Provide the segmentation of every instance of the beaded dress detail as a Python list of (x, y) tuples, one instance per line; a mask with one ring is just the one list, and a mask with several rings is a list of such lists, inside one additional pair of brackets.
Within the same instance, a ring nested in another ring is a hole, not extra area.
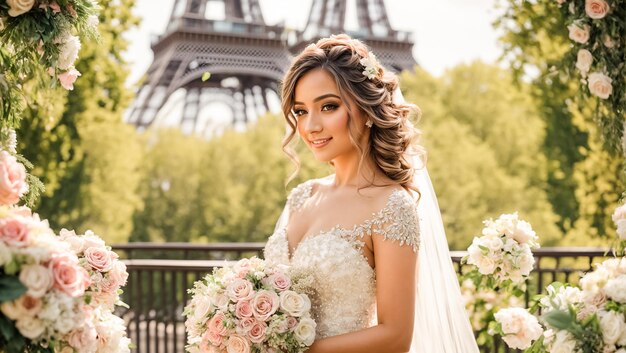
[[(399, 246), (410, 246), (416, 253), (419, 248), (419, 220), (414, 199), (403, 189), (395, 189), (390, 195), (385, 206), (364, 222), (349, 229), (337, 226), (302, 239), (290, 258), (286, 232), (287, 224), (279, 225), (268, 240), (264, 250), (265, 259), (270, 263), (289, 265), (292, 277), (301, 285), (300, 290), (308, 294), (312, 302), (311, 312), (317, 324), (317, 338), (329, 337), (358, 330), (376, 325), (376, 297), (375, 272), (363, 253), (364, 238), (376, 234), (383, 236), (385, 240), (398, 242)], [(303, 206), (311, 195), (314, 180), (310, 180), (299, 185), (292, 190), (287, 200), (286, 211), (294, 214)]]

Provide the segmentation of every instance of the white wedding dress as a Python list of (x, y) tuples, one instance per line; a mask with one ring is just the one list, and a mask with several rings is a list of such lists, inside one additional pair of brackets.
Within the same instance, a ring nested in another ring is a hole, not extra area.
[[(317, 324), (317, 338), (329, 337), (358, 330), (376, 325), (376, 300), (375, 273), (363, 253), (364, 239), (373, 233), (380, 234), (388, 241), (397, 241), (402, 246), (410, 246), (417, 252), (419, 245), (419, 222), (415, 202), (411, 195), (402, 189), (396, 189), (391, 192), (385, 206), (364, 222), (347, 229), (337, 226), (304, 239), (298, 244), (290, 259), (286, 231), (286, 222), (280, 220), (277, 228), (268, 241), (264, 250), (265, 259), (271, 263), (291, 266), (291, 272), (310, 281), (305, 292), (310, 296), (312, 303), (312, 315)], [(295, 214), (306, 203), (312, 192), (313, 184), (317, 180), (309, 180), (294, 188), (290, 194), (282, 219), (289, 213)]]
[[(419, 251), (413, 338), (410, 353), (479, 353), (478, 348), (463, 304), (457, 277), (452, 264), (437, 199), (426, 168), (417, 168), (413, 179), (421, 194), (418, 206), (410, 194), (402, 189), (396, 189), (390, 194), (384, 207), (376, 212), (367, 220), (348, 229), (337, 226), (301, 240), (291, 257), (286, 232), (290, 213), (296, 215), (311, 196), (314, 183), (328, 182), (328, 179), (310, 180), (299, 185), (292, 190), (274, 231), (268, 240), (264, 250), (265, 259), (271, 263), (290, 266), (291, 275), (305, 283), (301, 290), (310, 296), (312, 303), (312, 315), (317, 324), (316, 339), (352, 332), (376, 325), (376, 274), (363, 253), (364, 239), (373, 233), (380, 234), (388, 241), (394, 241), (403, 246), (410, 246), (415, 251)], [(414, 165), (419, 165), (419, 161), (415, 160)]]

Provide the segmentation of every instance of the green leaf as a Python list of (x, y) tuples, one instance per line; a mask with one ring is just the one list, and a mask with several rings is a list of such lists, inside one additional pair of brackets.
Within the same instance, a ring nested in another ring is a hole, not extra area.
[(0, 279), (0, 302), (10, 301), (18, 298), (24, 294), (28, 289), (21, 283), (17, 277), (11, 276), (2, 276)]
[(560, 310), (552, 310), (543, 316), (544, 320), (551, 326), (558, 329), (564, 330), (568, 330), (572, 327), (574, 323), (574, 319), (572, 317), (570, 313)]
[(202, 81), (204, 82), (208, 80), (210, 78), (211, 74), (210, 72), (204, 72), (202, 75)]

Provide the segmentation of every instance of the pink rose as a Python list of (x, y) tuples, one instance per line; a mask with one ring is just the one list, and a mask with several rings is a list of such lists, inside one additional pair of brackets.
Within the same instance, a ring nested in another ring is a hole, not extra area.
[(70, 333), (68, 339), (68, 343), (74, 348), (79, 351), (89, 351), (89, 347), (95, 347), (97, 345), (98, 341), (97, 331), (93, 325), (88, 325), (79, 330), (75, 330)]
[(9, 218), (0, 220), (0, 240), (4, 241), (7, 245), (15, 247), (24, 247), (27, 245), (28, 237), (29, 230), (27, 224), (20, 218)]
[(113, 265), (111, 269), (108, 273), (109, 278), (119, 287), (123, 286), (126, 284), (129, 274), (128, 274), (126, 265), (122, 261), (114, 261)]
[(590, 35), (590, 27), (589, 25), (585, 25), (582, 27), (574, 23), (567, 27), (569, 31), (569, 38), (574, 41), (583, 44), (587, 43), (589, 39)]
[(290, 315), (287, 319), (288, 329), (291, 330), (296, 326), (297, 326), (298, 322), (296, 318), (291, 316)]
[(256, 343), (262, 343), (265, 339), (266, 332), (267, 330), (267, 326), (265, 322), (257, 321), (252, 325), (252, 326), (248, 332), (248, 338), (249, 336), (251, 342)]
[(252, 317), (253, 313), (252, 312), (252, 308), (250, 302), (246, 300), (241, 300), (236, 303), (235, 308), (235, 313), (238, 318), (247, 318)]
[(260, 290), (252, 300), (252, 308), (253, 314), (258, 320), (265, 321), (272, 315), (276, 312), (279, 306), (279, 297), (275, 292), (266, 290)]
[[(200, 352), (203, 353), (208, 353), (219, 352), (216, 348), (211, 341), (211, 339), (217, 339), (217, 337), (213, 337), (213, 335), (210, 335), (208, 331), (202, 335), (202, 337), (200, 343)], [(219, 340), (220, 345), (222, 342), (222, 340)]]
[(612, 92), (612, 79), (606, 75), (602, 73), (594, 72), (589, 75), (588, 82), (588, 87), (591, 93), (598, 97), (602, 99), (608, 99)]
[(49, 6), (52, 10), (54, 14), (62, 12), (59, 4), (55, 1), (54, 1), (50, 3)]
[(73, 297), (83, 296), (85, 289), (89, 287), (90, 283), (89, 275), (85, 269), (79, 266), (77, 258), (64, 253), (54, 255), (50, 263), (50, 267), (53, 274), (54, 282), (54, 288), (58, 289)]
[(247, 317), (242, 319), (238, 322), (237, 332), (241, 334), (247, 334), (253, 326), (254, 324), (258, 322), (257, 320), (251, 317)]
[(269, 281), (273, 288), (274, 288), (278, 291), (284, 291), (289, 289), (291, 285), (291, 281), (290, 278), (283, 273), (279, 272), (277, 272), (269, 277)]
[(224, 336), (214, 331), (213, 329), (209, 328), (205, 333), (203, 337), (203, 340), (205, 340), (211, 343), (212, 345), (219, 346), (223, 343)]
[(223, 312), (219, 311), (209, 320), (207, 327), (208, 331), (212, 331), (220, 335), (224, 335), (227, 333), (227, 329), (224, 324), (225, 316)]
[(233, 302), (237, 302), (241, 300), (247, 300), (251, 299), (254, 295), (254, 290), (252, 284), (248, 280), (237, 278), (227, 287), (227, 295)]
[(6, 151), (0, 151), (0, 204), (12, 205), (18, 202), (21, 197), (28, 191), (28, 185), (26, 181), (26, 171), (24, 166), (18, 162), (16, 158)]
[(250, 346), (249, 342), (245, 338), (238, 335), (234, 335), (230, 337), (229, 338), (227, 345), (227, 352), (230, 353), (250, 353)]
[(73, 90), (73, 85), (79, 75), (80, 77), (81, 75), (82, 74), (73, 67), (72, 66), (69, 70), (57, 76), (61, 84), (61, 86), (67, 90)]
[(92, 267), (94, 269), (100, 272), (107, 272), (111, 270), (113, 266), (113, 261), (118, 257), (115, 253), (105, 248), (95, 247), (90, 247), (84, 250), (84, 256), (87, 261)]
[(608, 13), (610, 8), (607, 2), (603, 0), (585, 0), (585, 11), (588, 16), (593, 19), (601, 19), (605, 17)]
[(29, 217), (33, 216), (32, 211), (31, 209), (25, 206), (21, 206), (17, 207), (13, 207), (12, 209), (12, 212), (16, 215), (18, 215), (24, 217)]

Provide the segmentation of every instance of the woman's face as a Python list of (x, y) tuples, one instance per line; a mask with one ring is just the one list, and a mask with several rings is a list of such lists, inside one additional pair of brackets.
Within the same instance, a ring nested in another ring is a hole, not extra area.
[(293, 113), (297, 121), (298, 134), (311, 150), (318, 161), (329, 162), (339, 157), (358, 153), (356, 147), (351, 143), (349, 135), (349, 116), (348, 103), (351, 108), (353, 121), (359, 134), (364, 126), (365, 120), (356, 105), (353, 101), (342, 101), (335, 81), (332, 75), (322, 68), (310, 70), (298, 80), (295, 90)]

